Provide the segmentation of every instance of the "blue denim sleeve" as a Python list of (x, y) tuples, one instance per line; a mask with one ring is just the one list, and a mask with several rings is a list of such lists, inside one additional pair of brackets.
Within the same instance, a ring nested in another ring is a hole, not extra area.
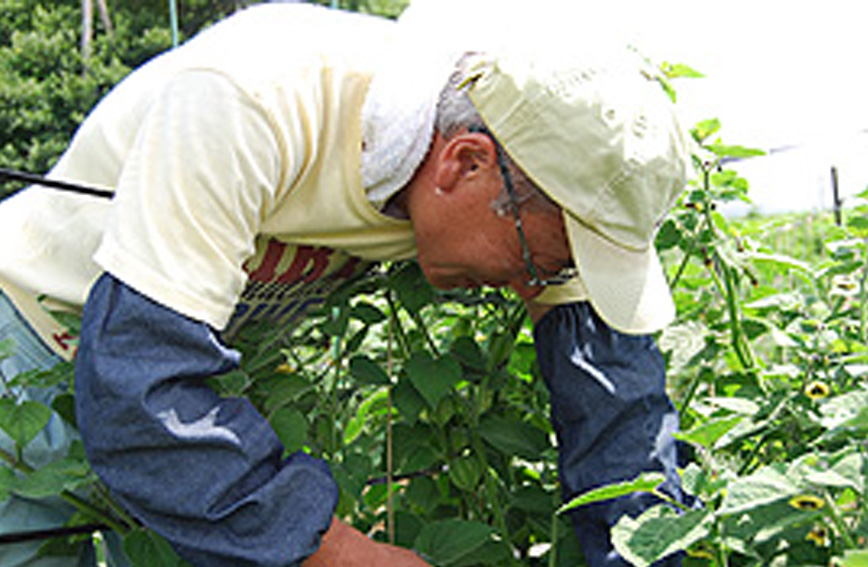
[[(565, 500), (602, 485), (633, 478), (644, 471), (659, 471), (667, 475), (664, 489), (679, 500), (683, 499), (676, 467), (676, 448), (672, 433), (677, 430), (677, 414), (665, 390), (664, 362), (651, 337), (623, 334), (606, 325), (586, 302), (557, 306), (537, 323), (534, 333), (540, 368), (551, 394), (551, 420), (557, 436), (559, 448), (559, 471)], [(620, 567), (630, 565), (613, 550), (609, 535), (610, 529), (624, 513), (635, 517), (659, 500), (645, 494), (580, 507), (572, 512), (571, 518), (589, 567)], [(680, 556), (674, 556), (657, 563), (668, 567), (680, 565)]]
[(339, 492), (326, 464), (301, 452), (283, 459), (283, 447), (267, 422), (247, 400), (219, 398), (202, 380), (237, 367), (240, 355), (222, 345), (208, 325), (185, 317), (142, 296), (109, 275), (102, 276), (94, 286), (85, 308), (76, 368), (76, 398), (79, 427), (91, 465), (118, 498), (140, 520), (170, 541), (181, 556), (197, 567), (284, 567), (298, 564), (317, 549), (321, 536), (330, 524)]

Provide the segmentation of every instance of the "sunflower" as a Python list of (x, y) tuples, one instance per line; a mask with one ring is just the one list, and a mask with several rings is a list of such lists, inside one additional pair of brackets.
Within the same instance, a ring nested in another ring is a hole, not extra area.
[(788, 501), (791, 506), (799, 510), (806, 511), (812, 511), (820, 509), (825, 505), (825, 501), (821, 498), (810, 494), (802, 494), (793, 497)]
[(831, 392), (830, 386), (825, 382), (818, 380), (813, 380), (806, 385), (804, 389), (805, 394), (810, 398), (816, 400), (828, 397)]

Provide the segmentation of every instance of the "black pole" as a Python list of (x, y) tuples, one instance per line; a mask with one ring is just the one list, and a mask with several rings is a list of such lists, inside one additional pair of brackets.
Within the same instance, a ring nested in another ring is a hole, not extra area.
[(831, 174), (833, 197), (833, 206), (835, 221), (837, 226), (842, 226), (842, 215), (841, 206), (842, 204), (839, 191), (838, 172), (837, 167), (833, 166), (831, 168)]
[(40, 541), (55, 538), (89, 534), (98, 531), (109, 530), (107, 526), (100, 524), (88, 524), (85, 525), (65, 527), (53, 529), (39, 530), (0, 534), (0, 545), (19, 543), (33, 541)]
[(0, 168), (0, 180), (7, 180), (31, 184), (35, 184), (76, 193), (110, 199), (114, 196), (112, 191), (97, 188), (71, 182), (49, 179), (39, 175), (5, 168)]

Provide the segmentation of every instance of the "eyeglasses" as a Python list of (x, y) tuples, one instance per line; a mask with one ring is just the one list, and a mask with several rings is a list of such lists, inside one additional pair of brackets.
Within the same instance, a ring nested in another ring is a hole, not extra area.
[(523, 257), (529, 277), (527, 285), (541, 287), (561, 285), (576, 277), (578, 271), (573, 267), (565, 267), (557, 273), (550, 276), (541, 277), (539, 269), (534, 265), (521, 220), (518, 201), (507, 164), (504, 150), (491, 133), (483, 129), (474, 129), (488, 135), (495, 143), (499, 168), (506, 188), (510, 203), (510, 207), (514, 218)]

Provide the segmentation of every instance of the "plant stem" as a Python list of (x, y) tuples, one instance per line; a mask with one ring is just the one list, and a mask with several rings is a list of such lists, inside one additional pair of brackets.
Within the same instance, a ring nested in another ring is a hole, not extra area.
[(678, 413), (680, 416), (684, 416), (698, 388), (698, 387), (704, 376), (702, 371), (707, 367), (700, 368), (693, 380), (692, 380), (684, 397), (679, 404)]
[[(130, 529), (123, 524), (118, 522), (111, 513), (98, 507), (81, 497), (67, 490), (64, 490), (58, 495), (76, 508), (89, 514), (95, 519), (109, 527), (121, 535), (126, 534)], [(0, 459), (10, 465), (12, 469), (24, 474), (30, 474), (37, 470), (22, 461), (14, 457), (4, 450), (0, 450)], [(129, 523), (130, 527), (136, 524), (131, 518)], [(129, 518), (125, 513), (120, 516), (126, 520)], [(99, 489), (99, 483), (96, 488)]]
[(395, 517), (393, 487), (393, 475), (394, 471), (393, 458), (393, 421), (392, 411), (393, 407), (392, 400), (393, 353), (394, 323), (390, 313), (388, 325), (387, 356), (387, 373), (390, 383), (387, 392), (387, 404), (386, 457), (387, 497), (387, 528), (388, 540), (390, 544), (394, 545), (395, 541)]
[(494, 473), (488, 465), (487, 461), (482, 457), (485, 469), (484, 476), (484, 483), (486, 492), (489, 496), (488, 500), (491, 504), (495, 519), (496, 524), (504, 541), (509, 549), (510, 563), (516, 566), (520, 566), (520, 562), (515, 557), (513, 551), (513, 547), (501, 502), (497, 494), (497, 489), (492, 476)]
[(745, 341), (741, 326), (741, 322), (734, 271), (728, 266), (721, 264), (724, 271), (724, 281), (726, 285), (727, 295), (727, 303), (730, 319), (731, 330), (733, 343), (736, 353), (744, 369), (748, 370), (755, 367), (755, 361), (749, 345)]
[[(868, 309), (866, 309), (866, 301), (868, 301), (868, 258), (866, 258), (866, 263), (863, 268), (863, 272), (860, 281), (860, 292), (859, 296), (860, 300), (859, 304), (860, 314), (860, 331), (859, 335), (862, 343), (868, 342), (868, 329), (865, 328), (868, 326)], [(866, 246), (868, 246), (868, 239), (866, 239)]]
[(400, 348), (404, 358), (409, 358), (410, 354), (409, 342), (398, 315), (398, 309), (393, 297), (393, 292), (389, 289), (385, 295), (386, 300), (389, 306), (390, 316), (394, 324), (395, 338)]
[(694, 238), (689, 241), (688, 247), (676, 272), (669, 284), (670, 289), (674, 289), (680, 280), (691, 258), (696, 247), (696, 238)]
[(103, 501), (109, 508), (116, 515), (127, 525), (131, 528), (133, 528), (139, 524), (133, 517), (129, 515), (125, 509), (114, 500), (106, 487), (100, 481), (95, 484), (96, 491)]
[[(557, 563), (558, 526), (559, 522), (558, 513), (554, 513), (552, 516), (551, 533), (551, 547), (549, 552), (548, 567), (556, 567)], [(555, 491), (555, 507), (557, 508), (560, 500), (557, 496), (557, 491)]]
[(19, 459), (5, 451), (0, 448), (0, 459), (6, 462), (13, 469), (23, 473), (28, 474), (32, 473), (34, 470), (33, 468), (24, 463)]
[(422, 334), (429, 348), (434, 356), (439, 358), (440, 353), (425, 323), (420, 314), (416, 312), (408, 311), (411, 317)]
[(728, 562), (723, 534), (719, 519), (716, 523), (716, 533), (718, 540), (716, 547), (715, 545), (717, 567), (727, 567)]
[(651, 490), (650, 489), (650, 493), (664, 502), (684, 512), (687, 512), (691, 510), (691, 508), (675, 499), (670, 496), (664, 492), (655, 488)]
[(98, 508), (88, 501), (80, 497), (69, 491), (65, 490), (59, 494), (65, 500), (78, 509), (91, 515), (117, 533), (122, 536), (126, 534), (130, 531), (129, 527), (122, 523), (117, 521), (113, 516), (105, 511)]
[(491, 468), (485, 455), (485, 451), (481, 441), (475, 431), (470, 430), (470, 441), (474, 451), (479, 459), (483, 468), (483, 475), (485, 491), (488, 497), (487, 500), (490, 504), (496, 525), (501, 534), (503, 540), (509, 548), (510, 564), (518, 566), (521, 565), (514, 556), (512, 542), (502, 506), (493, 477), (494, 473), (493, 469)]
[(835, 526), (841, 538), (848, 549), (857, 549), (857, 544), (853, 539), (846, 524), (841, 515), (837, 505), (827, 490), (824, 490), (823, 496), (828, 508), (829, 512), (828, 516)]
[[(332, 337), (332, 353), (334, 373), (329, 398), (329, 425), (331, 434), (329, 441), (330, 445), (329, 450), (331, 456), (335, 455), (340, 446), (338, 429), (335, 424), (335, 419), (338, 414), (338, 399), (341, 364), (341, 354), (342, 335)], [(339, 307), (334, 307), (332, 311), (332, 320), (336, 319), (339, 315)]]

